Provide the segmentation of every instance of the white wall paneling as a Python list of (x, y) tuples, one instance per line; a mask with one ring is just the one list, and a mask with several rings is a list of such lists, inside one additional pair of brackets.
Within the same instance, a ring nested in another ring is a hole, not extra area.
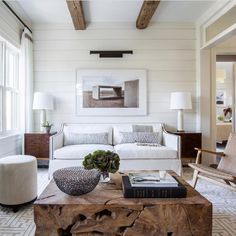
[(20, 135), (10, 135), (12, 136), (4, 137), (0, 138), (0, 158), (10, 155), (20, 154), (22, 152), (21, 148), (21, 144), (22, 140)]
[[(169, 109), (170, 93), (174, 91), (190, 91), (193, 97), (194, 108), (185, 114), (185, 124), (186, 130), (196, 130), (196, 107), (199, 102), (196, 93), (196, 89), (195, 30), (195, 26), (188, 24), (152, 24), (147, 30), (136, 30), (132, 24), (98, 23), (96, 24), (90, 24), (85, 31), (75, 31), (71, 25), (58, 25), (42, 24), (33, 26), (34, 42), (34, 49), (35, 81), (34, 85), (35, 91), (47, 91), (53, 94), (55, 98), (55, 110), (48, 112), (48, 118), (54, 123), (56, 130), (62, 122), (85, 123), (100, 123), (153, 122), (165, 122), (170, 128), (175, 129), (177, 120), (177, 113)], [(76, 69), (147, 69), (148, 105), (148, 115), (139, 117), (83, 117), (75, 115), (75, 92)], [(89, 50), (133, 50), (133, 55), (125, 55), (124, 58), (106, 58), (102, 59), (95, 55), (89, 55)], [(35, 127), (39, 127), (39, 114), (36, 110), (35, 121)]]

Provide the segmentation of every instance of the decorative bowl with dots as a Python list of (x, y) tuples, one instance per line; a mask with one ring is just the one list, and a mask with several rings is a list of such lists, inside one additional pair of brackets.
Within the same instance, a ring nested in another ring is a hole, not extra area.
[(53, 178), (58, 188), (63, 192), (69, 195), (75, 196), (79, 196), (80, 195), (85, 194), (93, 190), (97, 185), (100, 179), (100, 175), (101, 175), (99, 171), (95, 169), (89, 170), (85, 169), (82, 167), (67, 167), (69, 168), (64, 168), (57, 170), (53, 173)]

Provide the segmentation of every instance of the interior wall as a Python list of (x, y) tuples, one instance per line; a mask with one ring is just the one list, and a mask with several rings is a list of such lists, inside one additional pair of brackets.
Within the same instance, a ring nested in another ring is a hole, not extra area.
[(20, 135), (12, 135), (7, 137), (1, 138), (0, 139), (0, 158), (10, 155), (12, 155), (21, 154), (22, 150), (22, 140)]
[[(184, 24), (154, 24), (144, 30), (137, 30), (133, 24), (126, 23), (118, 24), (101, 24), (90, 24), (85, 31), (75, 31), (72, 25), (50, 25), (46, 24), (33, 26), (34, 48), (34, 87), (35, 91), (43, 91), (50, 92), (55, 98), (55, 110), (48, 113), (48, 118), (54, 125), (55, 130), (62, 122), (83, 123), (117, 123), (140, 122), (164, 122), (171, 129), (175, 130), (177, 121), (177, 112), (169, 109), (170, 93), (176, 91), (190, 91), (193, 97), (193, 109), (185, 112), (185, 130), (194, 131), (196, 128), (196, 109), (198, 102), (196, 94), (196, 76), (195, 65), (196, 61), (195, 44), (196, 40), (195, 29), (194, 25)], [(80, 69), (147, 69), (148, 116), (132, 116), (115, 117), (91, 116), (87, 117), (75, 115), (75, 92), (76, 70)], [(108, 59), (102, 59), (95, 55), (89, 55), (89, 50), (133, 50), (133, 55), (125, 55), (124, 58), (116, 59), (112, 58)], [(35, 129), (39, 130), (39, 114), (36, 110), (35, 119)]]

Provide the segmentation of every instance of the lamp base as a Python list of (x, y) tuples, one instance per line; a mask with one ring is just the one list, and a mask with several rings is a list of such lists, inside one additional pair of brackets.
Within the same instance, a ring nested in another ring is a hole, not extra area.
[(42, 109), (40, 115), (40, 131), (43, 132), (44, 131), (44, 127), (41, 125), (45, 124), (46, 120), (46, 110), (44, 109)]
[(177, 130), (181, 132), (184, 131), (183, 126), (183, 109), (179, 109), (178, 112), (178, 121)]

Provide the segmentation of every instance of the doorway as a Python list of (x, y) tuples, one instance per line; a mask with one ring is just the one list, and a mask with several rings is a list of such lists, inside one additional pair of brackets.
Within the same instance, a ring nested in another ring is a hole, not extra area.
[(233, 132), (235, 129), (235, 97), (236, 91), (235, 86), (236, 82), (235, 73), (236, 55), (216, 55), (216, 78), (215, 85), (216, 89), (215, 93), (216, 95), (215, 99), (216, 123), (216, 138), (215, 136), (216, 144), (216, 150), (223, 152), (227, 143), (230, 132)]

